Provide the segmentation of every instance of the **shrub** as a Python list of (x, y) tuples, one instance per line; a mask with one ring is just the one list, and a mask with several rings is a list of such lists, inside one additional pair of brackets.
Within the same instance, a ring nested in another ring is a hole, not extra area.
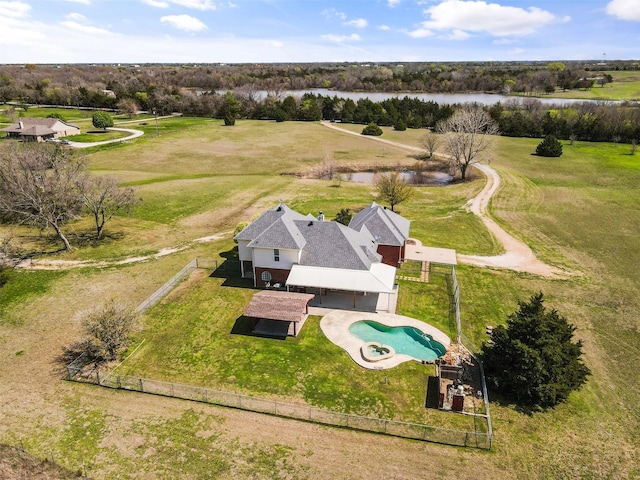
[(85, 345), (87, 354), (107, 360), (114, 360), (120, 351), (127, 347), (129, 343), (129, 336), (137, 326), (138, 314), (134, 308), (110, 300), (86, 315), (83, 320), (83, 324), (86, 335)]
[(399, 119), (394, 126), (394, 130), (399, 131), (405, 131), (407, 128), (407, 126), (405, 122), (401, 119)]
[(363, 135), (378, 136), (382, 135), (383, 132), (381, 128), (376, 124), (372, 122), (373, 123), (370, 123), (363, 129), (362, 134)]
[(537, 146), (536, 151), (536, 155), (547, 157), (558, 157), (562, 155), (562, 144), (557, 138), (552, 135), (547, 135), (541, 143)]

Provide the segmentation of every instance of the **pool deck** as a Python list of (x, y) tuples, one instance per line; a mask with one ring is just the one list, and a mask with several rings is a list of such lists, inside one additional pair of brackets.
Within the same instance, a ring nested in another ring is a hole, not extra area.
[(349, 332), (350, 325), (360, 320), (372, 320), (391, 327), (411, 326), (429, 335), (448, 349), (450, 345), (450, 340), (448, 336), (438, 329), (419, 320), (404, 316), (387, 313), (359, 312), (353, 311), (333, 310), (324, 316), (320, 322), (320, 327), (327, 338), (348, 352), (352, 359), (360, 366), (370, 369), (389, 369), (407, 361), (416, 361), (413, 357), (402, 354), (396, 354), (389, 358), (374, 362), (368, 362), (362, 357), (361, 348), (366, 343), (356, 337)]

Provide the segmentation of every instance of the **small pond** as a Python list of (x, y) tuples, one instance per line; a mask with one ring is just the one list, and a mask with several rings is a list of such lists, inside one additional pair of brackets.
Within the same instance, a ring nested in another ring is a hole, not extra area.
[[(431, 171), (422, 172), (408, 171), (399, 172), (399, 178), (406, 181), (410, 184), (419, 185), (424, 185), (441, 186), (450, 184), (453, 180), (453, 176), (445, 172)], [(351, 181), (359, 183), (373, 183), (377, 172), (366, 171), (368, 172), (341, 173), (342, 180), (347, 181)]]

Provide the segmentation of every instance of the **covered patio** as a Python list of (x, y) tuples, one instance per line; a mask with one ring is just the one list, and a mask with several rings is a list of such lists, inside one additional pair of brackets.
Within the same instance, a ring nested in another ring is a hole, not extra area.
[(293, 266), (287, 279), (287, 290), (293, 289), (316, 293), (316, 297), (312, 303), (312, 307), (347, 309), (366, 311), (379, 311), (394, 312), (396, 307), (397, 289), (395, 285), (395, 268), (381, 263), (371, 265), (371, 270), (360, 270), (328, 268), (298, 265)]
[(264, 290), (255, 294), (243, 314), (251, 319), (251, 328), (253, 333), (271, 336), (297, 336), (309, 314), (308, 303), (314, 298), (314, 294)]

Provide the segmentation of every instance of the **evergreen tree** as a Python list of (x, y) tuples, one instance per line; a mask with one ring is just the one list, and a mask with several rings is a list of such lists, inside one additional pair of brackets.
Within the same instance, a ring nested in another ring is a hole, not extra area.
[(405, 131), (407, 128), (407, 126), (405, 122), (404, 122), (402, 118), (398, 119), (394, 126), (394, 130), (399, 131)]
[(482, 357), (488, 384), (491, 388), (521, 406), (533, 409), (550, 408), (567, 399), (572, 390), (577, 390), (585, 381), (591, 370), (581, 361), (582, 349), (582, 342), (573, 342), (573, 335), (576, 328), (554, 309), (548, 311), (543, 304), (543, 294), (540, 292), (530, 298), (529, 302), (519, 302), (519, 309), (508, 317), (507, 326), (497, 326), (491, 334), (491, 341), (484, 345)]
[(555, 136), (551, 135), (547, 135), (541, 143), (537, 146), (536, 151), (536, 155), (547, 157), (558, 157), (562, 155), (562, 144)]
[(348, 226), (352, 218), (352, 216), (351, 212), (349, 208), (343, 208), (336, 214), (335, 219), (335, 221), (342, 224), (346, 226)]
[(379, 126), (374, 123), (370, 123), (362, 130), (362, 135), (378, 136), (382, 135), (383, 131), (382, 130)]

